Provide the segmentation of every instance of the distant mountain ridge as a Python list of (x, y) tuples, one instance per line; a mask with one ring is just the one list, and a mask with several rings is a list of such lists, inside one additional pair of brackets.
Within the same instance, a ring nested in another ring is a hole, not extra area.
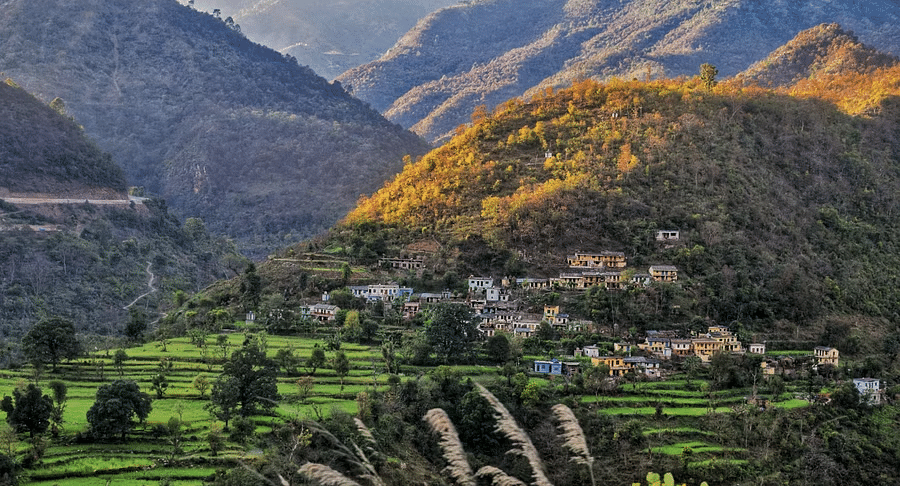
[(403, 155), (423, 153), (428, 147), (422, 140), (390, 122), (334, 84), (275, 51), (253, 43), (219, 19), (169, 0), (125, 1), (6, 0), (0, 3), (0, 70), (46, 101), (58, 97), (92, 137), (122, 165), (130, 183), (164, 196), (179, 215), (201, 217), (213, 232), (228, 235), (258, 254), (325, 229), (349, 209), (360, 193), (371, 192), (401, 167)]
[(326, 79), (333, 79), (350, 68), (375, 60), (385, 53), (393, 44), (421, 18), (442, 7), (460, 3), (456, 0), (348, 0), (333, 2), (314, 0), (254, 0), (220, 1), (200, 0), (195, 3), (196, 8), (208, 11), (220, 7), (223, 16), (232, 16), (247, 36), (257, 42), (297, 58), (300, 63), (308, 66)]
[(803, 30), (824, 23), (836, 23), (856, 33), (863, 42), (888, 53), (900, 54), (900, 5), (886, 0), (867, 2), (840, 0), (824, 4), (815, 1), (758, 3), (735, 0), (716, 0), (700, 3), (684, 0), (569, 0), (528, 1), (488, 0), (443, 9), (426, 17), (379, 60), (350, 70), (338, 78), (351, 92), (402, 125), (432, 141), (445, 139), (458, 124), (466, 122), (474, 107), (483, 104), (490, 108), (512, 97), (530, 96), (546, 86), (564, 86), (579, 78), (606, 79), (613, 76), (639, 79), (696, 75), (702, 62), (716, 65), (722, 77), (733, 76), (763, 58)]
[(804, 31), (785, 45), (777, 49), (764, 59), (739, 74), (740, 78), (757, 82), (765, 86), (789, 86), (801, 80), (823, 75), (856, 73), (869, 74), (880, 68), (889, 67), (900, 62), (899, 57), (881, 52), (874, 48), (863, 44), (850, 32), (843, 30), (838, 24), (824, 24)]

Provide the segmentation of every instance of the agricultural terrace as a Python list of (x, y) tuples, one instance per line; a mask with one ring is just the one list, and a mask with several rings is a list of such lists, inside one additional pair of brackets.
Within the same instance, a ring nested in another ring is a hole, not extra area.
[[(115, 349), (97, 351), (85, 358), (60, 364), (57, 371), (40, 373), (29, 367), (0, 373), (0, 393), (7, 396), (16, 388), (35, 381), (47, 395), (50, 380), (63, 380), (68, 386), (63, 429), (56, 438), (47, 433), (46, 450), (36, 466), (24, 471), (26, 485), (71, 485), (96, 484), (135, 485), (162, 482), (177, 485), (201, 485), (219, 470), (232, 468), (262, 453), (252, 443), (222, 432), (222, 421), (215, 420), (207, 408), (211, 386), (222, 371), (223, 359), (241, 346), (246, 336), (240, 332), (200, 338), (177, 338), (124, 349), (127, 357), (117, 363)], [(717, 416), (745, 411), (749, 390), (741, 389), (711, 392), (705, 380), (626, 383), (602, 394), (581, 396), (580, 403), (605, 416), (642, 419), (632, 438), (647, 455), (674, 455), (700, 465), (740, 464), (746, 460), (747, 450), (735, 444), (735, 439), (717, 434)], [(380, 347), (343, 343), (340, 348), (350, 361), (349, 373), (342, 379), (327, 362), (313, 371), (302, 367), (290, 372), (280, 369), (276, 382), (280, 399), (273, 415), (256, 415), (252, 422), (257, 433), (267, 432), (283, 420), (294, 418), (320, 420), (338, 410), (353, 414), (357, 413), (357, 398), (364, 392), (388, 390), (389, 386)], [(146, 423), (133, 430), (124, 442), (99, 443), (81, 437), (88, 429), (86, 414), (93, 403), (98, 386), (119, 379), (133, 380), (154, 399)], [(284, 349), (305, 362), (323, 341), (318, 339), (256, 334), (271, 359)], [(501, 379), (495, 366), (464, 365), (453, 367), (461, 375), (483, 383)], [(526, 378), (530, 386), (552, 394), (568, 388), (561, 380), (539, 375)], [(795, 398), (801, 391), (788, 387), (768, 405), (781, 409), (807, 405), (806, 401)], [(30, 454), (34, 446), (22, 435), (15, 441), (8, 436), (0, 446), (15, 452), (20, 460)], [(170, 364), (164, 373), (168, 385), (159, 399), (152, 387), (154, 377), (160, 373), (161, 359)], [(177, 449), (167, 425), (174, 416), (183, 423)], [(428, 373), (430, 369), (403, 365), (401, 375), (409, 377)], [(213, 429), (225, 440), (218, 450), (213, 452), (208, 436)], [(297, 381), (310, 375), (312, 386), (303, 391)], [(210, 384), (202, 393), (196, 384), (199, 375)], [(337, 351), (326, 351), (327, 361), (335, 356)]]

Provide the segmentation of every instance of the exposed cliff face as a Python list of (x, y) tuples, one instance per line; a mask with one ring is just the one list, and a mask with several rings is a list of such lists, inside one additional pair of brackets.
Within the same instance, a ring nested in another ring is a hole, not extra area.
[(275, 51), (250, 42), (222, 20), (167, 0), (132, 2), (123, 0), (70, 2), (9, 0), (0, 9), (0, 69), (28, 90), (47, 100), (61, 96), (70, 112), (126, 172), (130, 184), (143, 186), (167, 198), (178, 215), (203, 217), (212, 231), (229, 235), (246, 246), (252, 241), (260, 252), (326, 228), (350, 208), (361, 193), (370, 192), (401, 167), (404, 154), (420, 154), (427, 148), (423, 141), (387, 120), (333, 84)]
[(447, 8), (426, 17), (379, 60), (351, 70), (337, 78), (359, 96), (393, 120), (431, 140), (444, 140), (458, 124), (468, 122), (474, 107), (483, 104), (490, 108), (514, 96), (530, 96), (545, 86), (564, 86), (579, 78), (630, 78), (694, 76), (703, 62), (717, 65), (721, 76), (733, 76), (763, 58), (803, 30), (819, 24), (836, 22), (858, 35), (860, 40), (889, 53), (900, 54), (900, 5), (884, 0), (864, 3), (848, 0), (829, 2), (743, 2), (739, 0), (717, 0), (701, 3), (678, 0), (578, 0), (522, 1), (492, 0)]

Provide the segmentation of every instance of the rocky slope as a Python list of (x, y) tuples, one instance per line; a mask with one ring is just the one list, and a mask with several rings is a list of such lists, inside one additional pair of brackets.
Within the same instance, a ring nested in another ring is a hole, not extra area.
[(574, 79), (590, 77), (598, 79), (694, 76), (703, 62), (716, 65), (721, 76), (733, 76), (759, 61), (803, 30), (819, 24), (836, 22), (858, 35), (860, 40), (890, 54), (900, 54), (900, 4), (884, 0), (862, 3), (850, 0), (827, 2), (775, 2), (765, 5), (737, 0), (716, 0), (700, 3), (683, 0), (566, 0), (534, 1), (491, 0), (446, 8), (423, 19), (379, 60), (351, 70), (337, 78), (354, 93), (393, 120), (433, 141), (446, 139), (458, 124), (468, 122), (474, 107), (484, 104), (490, 109), (511, 97), (531, 96), (544, 86), (566, 86)]

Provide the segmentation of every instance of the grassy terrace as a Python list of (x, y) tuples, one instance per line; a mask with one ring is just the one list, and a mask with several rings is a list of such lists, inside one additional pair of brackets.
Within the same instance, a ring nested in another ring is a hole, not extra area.
[[(170, 339), (163, 345), (157, 342), (126, 349), (128, 358), (118, 370), (114, 363), (115, 350), (98, 352), (86, 358), (60, 365), (56, 373), (47, 372), (37, 378), (47, 394), (46, 384), (51, 380), (64, 380), (69, 387), (62, 438), (51, 441), (40, 467), (27, 470), (24, 484), (43, 485), (105, 485), (110, 478), (115, 485), (145, 485), (167, 480), (178, 486), (200, 485), (220, 468), (233, 467), (238, 460), (253, 459), (253, 448), (228, 441), (224, 450), (213, 456), (205, 438), (215, 421), (206, 409), (209, 394), (202, 398), (192, 384), (197, 375), (205, 375), (211, 384), (221, 372), (222, 352), (212, 335), (206, 340), (216, 362), (207, 362), (200, 349), (186, 338)], [(698, 459), (742, 460), (741, 450), (718, 443), (714, 433), (704, 430), (703, 420), (709, 412), (728, 413), (744, 403), (749, 390), (718, 392), (701, 391), (702, 380), (675, 380), (621, 385), (615, 395), (583, 396), (580, 402), (602, 414), (622, 417), (641, 416), (649, 454), (678, 454), (689, 446)], [(341, 346), (351, 363), (351, 372), (342, 380), (329, 368), (318, 368), (313, 376), (314, 385), (309, 395), (301, 400), (296, 382), (301, 376), (277, 376), (278, 389), (282, 399), (274, 412), (281, 417), (318, 418), (339, 410), (354, 414), (357, 410), (356, 396), (360, 391), (387, 390), (387, 376), (384, 372), (380, 348), (345, 343)], [(135, 380), (154, 399), (147, 423), (137, 428), (124, 443), (101, 444), (74, 441), (75, 434), (87, 430), (86, 413), (93, 403), (98, 386), (120, 378)], [(267, 355), (273, 356), (281, 349), (290, 349), (298, 357), (307, 358), (315, 345), (322, 345), (321, 339), (275, 336), (266, 336)], [(178, 415), (187, 423), (183, 452), (173, 455), (173, 447), (156, 429)], [(35, 373), (29, 368), (0, 373), (0, 396), (11, 394), (14, 387), (32, 381)], [(168, 375), (169, 386), (163, 398), (159, 400), (151, 390), (151, 380), (162, 358), (172, 361), (173, 369)], [(498, 378), (495, 366), (466, 365), (455, 367), (462, 375), (484, 382)], [(783, 408), (794, 408), (808, 405), (789, 390), (772, 405)], [(227, 354), (242, 345), (244, 334), (227, 334)], [(268, 431), (274, 422), (272, 417), (260, 416), (255, 419), (258, 432)], [(561, 382), (549, 382), (545, 376), (530, 376), (530, 381), (546, 386), (562, 386)], [(407, 377), (429, 372), (427, 368), (404, 367)], [(30, 447), (24, 439), (15, 446), (21, 455)], [(325, 352), (329, 359), (335, 352)]]

